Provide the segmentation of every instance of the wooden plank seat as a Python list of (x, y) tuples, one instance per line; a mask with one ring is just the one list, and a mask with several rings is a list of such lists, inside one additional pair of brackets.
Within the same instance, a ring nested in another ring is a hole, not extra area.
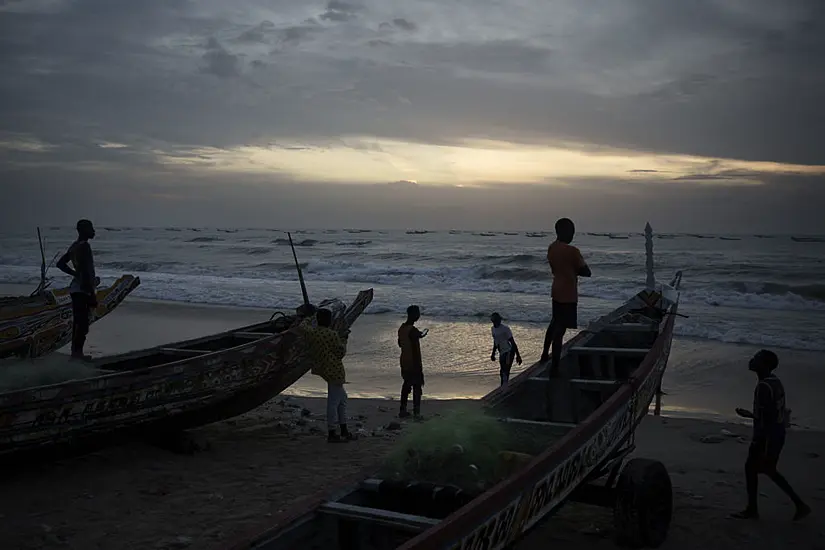
[(185, 349), (181, 348), (160, 348), (160, 352), (167, 354), (187, 356), (193, 356), (202, 355), (215, 352), (212, 350)]
[(440, 520), (426, 517), (355, 505), (341, 503), (332, 501), (321, 505), (319, 509), (320, 513), (352, 521), (362, 521), (417, 533), (424, 531), (439, 523)]
[(602, 355), (646, 356), (649, 353), (650, 349), (644, 348), (630, 348), (600, 347), (576, 346), (576, 347), (569, 348), (568, 353), (575, 354)]
[[(568, 379), (569, 383), (575, 385), (589, 385), (608, 386), (619, 385), (625, 382), (624, 380), (611, 379), (585, 378), (577, 377)], [(528, 381), (546, 383), (551, 380), (555, 381), (559, 379), (550, 379), (546, 377), (537, 376), (528, 378)]]
[(576, 427), (577, 423), (567, 422), (539, 421), (523, 419), (511, 417), (503, 417), (498, 419), (500, 421), (506, 423), (510, 423), (557, 428), (563, 428), (572, 429)]
[(240, 338), (253, 339), (260, 339), (273, 336), (273, 333), (261, 332), (233, 332), (232, 335)]
[(650, 323), (617, 323), (595, 324), (584, 328), (581, 332), (596, 334), (602, 332), (658, 332), (658, 324), (652, 322)]

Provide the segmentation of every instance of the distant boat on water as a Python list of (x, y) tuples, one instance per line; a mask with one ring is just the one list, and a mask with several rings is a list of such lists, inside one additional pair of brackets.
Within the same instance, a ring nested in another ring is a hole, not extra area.
[(410, 230), (406, 231), (406, 234), (413, 235), (421, 235), (429, 233), (429, 231), (425, 230)]
[(795, 242), (810, 243), (821, 243), (825, 242), (825, 238), (817, 237), (802, 237), (790, 236), (791, 240)]
[(731, 237), (721, 236), (717, 238), (721, 239), (719, 240), (734, 241), (738, 241), (742, 239), (738, 237)]

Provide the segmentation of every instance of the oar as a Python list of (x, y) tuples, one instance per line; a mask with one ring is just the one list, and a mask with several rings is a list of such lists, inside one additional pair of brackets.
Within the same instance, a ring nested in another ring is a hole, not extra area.
[(291, 233), (288, 232), (288, 237), (289, 241), (292, 251), (298, 275), (302, 293), (304, 304), (307, 308), (310, 304), (306, 287), (301, 268), (298, 261), (297, 256), (294, 245), (292, 240)]

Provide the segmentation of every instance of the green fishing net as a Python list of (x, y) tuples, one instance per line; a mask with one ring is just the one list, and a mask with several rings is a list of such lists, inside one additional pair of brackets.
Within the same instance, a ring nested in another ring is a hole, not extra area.
[(439, 484), (457, 486), (467, 491), (477, 492), (493, 485), (514, 471), (511, 453), (521, 453), (519, 465), (523, 465), (527, 455), (537, 453), (546, 447), (547, 437), (543, 434), (536, 434), (528, 427), (504, 424), (494, 417), (485, 415), (479, 407), (463, 407), (449, 412), (443, 416), (412, 427), (409, 432), (402, 437), (388, 456), (381, 472), (383, 478), (423, 481)]

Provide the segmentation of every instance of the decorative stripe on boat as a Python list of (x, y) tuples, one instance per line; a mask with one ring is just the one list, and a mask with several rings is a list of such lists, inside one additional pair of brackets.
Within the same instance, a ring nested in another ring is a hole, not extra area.
[(439, 520), (422, 516), (394, 512), (385, 510), (335, 502), (328, 502), (320, 506), (319, 512), (350, 520), (361, 521), (365, 520), (374, 523), (415, 532), (421, 532), (439, 523)]
[(273, 336), (273, 333), (261, 332), (233, 332), (232, 335), (237, 337), (244, 338), (249, 338), (256, 339)]

